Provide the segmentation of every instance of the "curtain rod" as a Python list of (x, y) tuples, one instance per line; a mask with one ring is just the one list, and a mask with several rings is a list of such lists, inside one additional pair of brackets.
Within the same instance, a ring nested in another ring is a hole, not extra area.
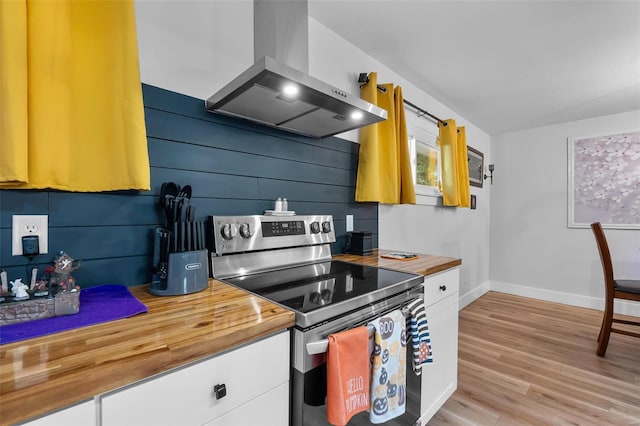
[(428, 116), (437, 122), (441, 123), (443, 126), (447, 126), (447, 122), (428, 112), (429, 111), (424, 110), (412, 103), (407, 100), (404, 100), (404, 103), (413, 108), (417, 110), (418, 112), (424, 114), (422, 115), (417, 115), (420, 117), (426, 115)]
[[(439, 123), (440, 123), (444, 126), (448, 125), (445, 121), (423, 109), (414, 104), (404, 98), (403, 102), (407, 105), (414, 109), (419, 113), (418, 116), (419, 117), (427, 116)], [(368, 73), (359, 73), (358, 83), (362, 86), (369, 83)], [(384, 93), (386, 92), (386, 88), (377, 84), (377, 89)]]

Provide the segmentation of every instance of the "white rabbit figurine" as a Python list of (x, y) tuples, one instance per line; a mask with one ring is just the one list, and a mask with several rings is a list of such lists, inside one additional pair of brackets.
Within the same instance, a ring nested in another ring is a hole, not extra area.
[(15, 300), (24, 300), (29, 298), (29, 294), (27, 292), (28, 287), (26, 284), (22, 283), (21, 278), (19, 278), (14, 281), (10, 281), (12, 288), (12, 292), (14, 295)]

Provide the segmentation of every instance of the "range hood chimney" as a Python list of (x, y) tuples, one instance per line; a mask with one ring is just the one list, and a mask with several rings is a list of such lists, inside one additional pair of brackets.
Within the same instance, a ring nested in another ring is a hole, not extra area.
[(387, 111), (308, 75), (308, 0), (285, 1), (279, 0), (254, 0), (254, 64), (204, 102), (207, 110), (241, 118), (290, 132), (317, 138), (329, 136), (355, 129), (387, 119)]

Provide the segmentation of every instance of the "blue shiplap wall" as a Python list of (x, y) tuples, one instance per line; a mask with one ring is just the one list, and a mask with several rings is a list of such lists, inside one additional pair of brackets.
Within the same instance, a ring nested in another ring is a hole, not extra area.
[(0, 190), (0, 266), (7, 270), (11, 279), (22, 277), (27, 281), (27, 259), (21, 256), (11, 257), (11, 223), (13, 214), (49, 214), (49, 254), (36, 257), (32, 264), (45, 265), (53, 261), (54, 253), (64, 250), (84, 264), (74, 275), (83, 287), (109, 283), (135, 285), (150, 282), (153, 227), (164, 222), (157, 200), (162, 182), (173, 181), (180, 185), (190, 184), (193, 189), (192, 203), (197, 209), (196, 220), (205, 220), (207, 215), (237, 215), (260, 214), (265, 210), (273, 208), (273, 200), (278, 197), (287, 197), (290, 209), (300, 214), (333, 214), (338, 241), (331, 247), (334, 253), (341, 252), (346, 241), (345, 214), (354, 214), (356, 230), (373, 232), (376, 247), (378, 227), (377, 205), (373, 203), (354, 203), (354, 193), (359, 145), (337, 138), (312, 139), (206, 112), (202, 100), (143, 84), (146, 122), (151, 170), (151, 192), (124, 191), (95, 193), (48, 191)]

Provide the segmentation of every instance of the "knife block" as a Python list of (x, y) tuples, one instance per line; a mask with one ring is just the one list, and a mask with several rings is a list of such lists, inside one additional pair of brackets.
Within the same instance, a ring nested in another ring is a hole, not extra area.
[(170, 253), (169, 256), (166, 279), (153, 282), (149, 285), (147, 289), (149, 293), (162, 296), (181, 295), (193, 293), (201, 291), (208, 287), (209, 268), (208, 261), (208, 249), (202, 250)]

